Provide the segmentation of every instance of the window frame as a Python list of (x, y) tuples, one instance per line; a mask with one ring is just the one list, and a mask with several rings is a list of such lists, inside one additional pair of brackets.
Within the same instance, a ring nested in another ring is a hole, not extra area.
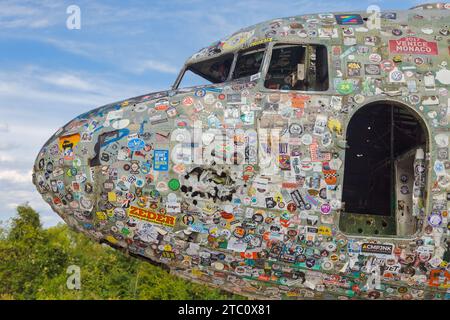
[[(234, 79), (232, 78), (236, 67), (237, 61), (241, 53), (247, 51), (251, 52), (253, 48), (251, 47), (245, 47), (247, 48), (242, 48), (233, 52), (227, 52), (217, 56), (218, 57), (212, 57), (212, 59), (231, 54), (233, 55), (233, 59), (227, 79), (223, 82), (216, 83), (212, 83), (207, 85), (201, 85), (189, 87), (180, 87), (181, 82), (186, 72), (190, 71), (207, 80), (211, 81), (201, 75), (196, 73), (192, 70), (188, 68), (194, 64), (209, 60), (207, 57), (195, 63), (189, 64), (185, 64), (178, 75), (174, 83), (171, 87), (172, 90), (181, 90), (187, 88), (209, 86), (219, 85), (219, 84), (228, 82), (233, 81), (237, 81), (248, 77), (243, 77)], [(262, 73), (267, 60), (267, 56), (269, 53), (271, 43), (263, 44), (264, 48), (264, 53), (260, 68), (258, 73)]]
[[(261, 78), (259, 82), (259, 91), (270, 94), (271, 93), (294, 93), (314, 95), (331, 95), (336, 94), (336, 91), (331, 80), (332, 76), (330, 68), (332, 62), (331, 59), (329, 45), (321, 43), (315, 42), (284, 41), (273, 41), (275, 42), (270, 42), (267, 48), (263, 63), (264, 63), (263, 67), (261, 71)], [(314, 91), (292, 90), (270, 89), (265, 87), (264, 83), (269, 70), (270, 64), (272, 57), (273, 50), (276, 45), (300, 45), (305, 46), (309, 45), (316, 46), (321, 46), (325, 47), (327, 55), (328, 86), (328, 89), (324, 91)]]
[[(234, 52), (229, 52), (217, 56), (210, 59), (205, 58), (195, 63), (189, 64), (185, 64), (176, 79), (174, 83), (171, 87), (172, 90), (176, 90), (185, 88), (200, 87), (206, 86), (215, 85), (229, 81), (230, 75), (234, 67), (236, 59), (236, 53)], [(231, 63), (229, 72), (225, 81), (224, 82), (220, 82), (214, 83), (204, 75), (201, 74), (196, 72), (192, 69), (188, 68), (196, 64), (204, 62), (209, 60), (223, 58), (228, 55), (233, 57)], [(196, 85), (189, 87), (179, 87), (187, 71), (189, 71), (200, 77), (201, 77), (210, 82), (212, 82), (210, 84), (200, 85)]]
[[(235, 57), (233, 62), (232, 65), (231, 71), (228, 78), (228, 81), (236, 81), (241, 79), (248, 78), (256, 74), (261, 73), (264, 67), (268, 53), (269, 47), (267, 44), (257, 46), (244, 48), (235, 52)], [(233, 79), (233, 77), (237, 63), (237, 62), (240, 56), (241, 58), (242, 53), (249, 54), (260, 50), (263, 49), (263, 57), (258, 72), (252, 75), (247, 76)], [(260, 47), (259, 49), (257, 48)]]
[[(432, 176), (433, 167), (429, 164), (433, 161), (432, 155), (435, 150), (432, 149), (433, 143), (431, 142), (432, 132), (426, 119), (410, 106), (409, 105), (390, 98), (384, 98), (386, 99), (370, 101), (366, 103), (350, 113), (347, 121), (342, 132), (342, 136), (346, 146), (347, 138), (348, 126), (356, 112), (365, 107), (371, 104), (383, 103), (404, 108), (416, 116), (417, 121), (421, 123), (425, 136), (425, 144), (424, 148), (426, 173), (424, 208), (425, 212), (429, 211), (431, 203), (431, 193), (432, 183), (429, 181)], [(341, 230), (340, 226), (341, 220), (341, 215), (344, 213), (356, 217), (377, 218), (381, 219), (389, 216), (353, 213), (349, 213), (342, 209), (339, 208), (335, 224), (337, 228), (337, 232), (352, 239), (375, 239), (386, 240), (388, 239), (410, 241), (416, 239), (422, 235), (423, 235), (427, 216), (423, 219), (422, 225), (418, 225), (414, 233), (407, 235), (398, 235), (396, 229), (396, 234), (392, 235), (374, 235), (361, 233), (361, 234), (352, 233)], [(344, 154), (344, 159), (342, 167), (342, 177), (340, 177), (340, 183), (342, 187), (341, 194), (341, 200), (344, 189), (343, 180), (345, 177), (345, 165), (346, 147), (342, 151)], [(397, 212), (396, 210), (393, 219), (396, 225), (398, 221)]]

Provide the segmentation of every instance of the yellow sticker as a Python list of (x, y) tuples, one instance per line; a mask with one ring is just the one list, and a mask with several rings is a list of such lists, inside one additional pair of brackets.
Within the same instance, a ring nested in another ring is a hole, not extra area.
[(112, 202), (116, 202), (117, 198), (116, 193), (114, 192), (108, 192), (108, 201)]
[(202, 274), (201, 270), (200, 270), (197, 268), (193, 268), (192, 271), (192, 275), (196, 277), (200, 277)]
[(146, 221), (151, 223), (160, 224), (166, 226), (172, 227), (174, 226), (176, 221), (176, 217), (168, 215), (161, 213), (153, 212), (155, 211), (145, 210), (137, 207), (131, 206), (128, 210), (128, 216), (138, 219)]
[(97, 219), (102, 220), (106, 220), (106, 214), (103, 212), (96, 212)]
[(109, 235), (104, 239), (113, 244), (116, 244), (118, 242), (115, 238), (110, 235)]
[(326, 236), (332, 236), (332, 231), (330, 227), (322, 226), (321, 225), (318, 229), (318, 233)]

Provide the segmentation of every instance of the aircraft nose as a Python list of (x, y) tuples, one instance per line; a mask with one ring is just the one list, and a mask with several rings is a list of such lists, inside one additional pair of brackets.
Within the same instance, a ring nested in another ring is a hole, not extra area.
[(56, 212), (60, 213), (64, 207), (69, 206), (74, 199), (73, 194), (79, 191), (79, 180), (82, 179), (81, 172), (82, 162), (78, 155), (77, 146), (80, 140), (80, 135), (76, 134), (62, 135), (57, 132), (42, 148), (35, 161), (33, 171), (33, 182), (37, 189), (44, 199)]
[(58, 165), (59, 165), (51, 155), (54, 154), (56, 143), (59, 137), (54, 136), (42, 147), (39, 153), (36, 158), (33, 169), (33, 182), (39, 192), (43, 196), (45, 201), (47, 202), (53, 207), (53, 195), (57, 192), (59, 188), (63, 187), (63, 183), (62, 180), (58, 188), (58, 180), (54, 179), (57, 175), (60, 169)]

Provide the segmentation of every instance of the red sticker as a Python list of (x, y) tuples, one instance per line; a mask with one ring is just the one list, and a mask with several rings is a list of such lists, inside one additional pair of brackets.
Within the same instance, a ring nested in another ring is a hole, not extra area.
[(402, 54), (411, 54), (432, 55), (438, 55), (438, 48), (436, 42), (430, 42), (424, 39), (415, 37), (405, 37), (395, 40), (389, 40), (389, 48), (391, 53)]

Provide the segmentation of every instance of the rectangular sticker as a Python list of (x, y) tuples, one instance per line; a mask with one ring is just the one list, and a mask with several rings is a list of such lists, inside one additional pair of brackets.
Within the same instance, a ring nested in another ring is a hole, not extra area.
[(129, 209), (128, 216), (141, 220), (147, 221), (148, 222), (162, 225), (172, 227), (175, 225), (176, 217), (155, 212), (132, 206)]
[(437, 42), (430, 42), (424, 39), (416, 37), (405, 37), (395, 40), (389, 40), (389, 49), (391, 53), (400, 54), (410, 54), (431, 55), (438, 55), (438, 49)]
[(360, 25), (364, 24), (364, 22), (362, 18), (359, 14), (346, 14), (344, 15), (335, 15), (336, 20), (339, 25)]
[(157, 171), (168, 171), (169, 157), (169, 151), (167, 150), (155, 150), (154, 153), (154, 170)]
[(366, 255), (392, 255), (393, 251), (393, 245), (391, 244), (387, 244), (367, 243), (363, 243), (361, 246), (361, 254)]

